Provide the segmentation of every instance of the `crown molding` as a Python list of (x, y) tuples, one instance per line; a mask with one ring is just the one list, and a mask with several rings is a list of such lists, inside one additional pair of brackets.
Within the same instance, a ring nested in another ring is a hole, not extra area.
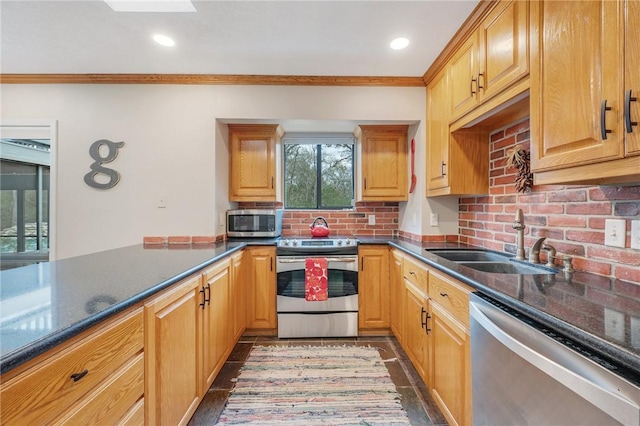
[(422, 77), (386, 77), (364, 76), (297, 76), (275, 75), (233, 75), (211, 74), (0, 74), (0, 84), (168, 84), (191, 85), (273, 85), (296, 86), (368, 86), (391, 87), (425, 87), (425, 83)]

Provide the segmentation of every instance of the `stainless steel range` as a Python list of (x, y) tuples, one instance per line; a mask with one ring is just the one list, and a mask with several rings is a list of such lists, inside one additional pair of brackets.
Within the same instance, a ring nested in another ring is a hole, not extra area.
[[(277, 244), (277, 296), (278, 338), (336, 337), (357, 336), (358, 328), (358, 273), (357, 240), (350, 238), (317, 238), (301, 239), (281, 238)], [(327, 259), (328, 299), (323, 301), (308, 301), (305, 297), (305, 263), (308, 258), (323, 258)]]

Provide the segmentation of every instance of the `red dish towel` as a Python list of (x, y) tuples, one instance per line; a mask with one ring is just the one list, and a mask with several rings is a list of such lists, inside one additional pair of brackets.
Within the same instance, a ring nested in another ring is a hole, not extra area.
[(328, 263), (326, 258), (307, 258), (305, 264), (305, 299), (308, 301), (324, 301), (328, 300), (328, 275), (327, 271), (328, 267)]

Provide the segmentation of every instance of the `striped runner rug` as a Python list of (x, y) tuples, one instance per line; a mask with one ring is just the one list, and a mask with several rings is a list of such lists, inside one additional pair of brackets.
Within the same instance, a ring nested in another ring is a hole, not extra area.
[(276, 425), (411, 425), (400, 403), (400, 397), (376, 348), (348, 346), (255, 346), (240, 373), (235, 386), (217, 423), (223, 425), (251, 424), (267, 426)]

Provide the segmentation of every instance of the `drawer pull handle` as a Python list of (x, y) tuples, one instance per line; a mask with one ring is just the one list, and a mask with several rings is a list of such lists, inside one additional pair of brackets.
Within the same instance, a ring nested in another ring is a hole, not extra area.
[(205, 302), (207, 302), (210, 306), (211, 296), (211, 288), (210, 283), (207, 283), (206, 291), (207, 289), (208, 291), (208, 295), (207, 297), (205, 292)]
[(75, 382), (79, 381), (80, 380), (85, 376), (88, 374), (88, 370), (86, 368), (85, 370), (79, 373), (75, 373), (70, 376), (74, 381)]
[(446, 293), (440, 292), (440, 294), (439, 292), (440, 296), (444, 297), (448, 297), (448, 294)]
[(413, 271), (411, 271), (408, 273), (415, 276), (417, 274)]
[(470, 94), (472, 97), (476, 94), (476, 90), (474, 90), (474, 83), (476, 83), (476, 88), (477, 86), (477, 79), (474, 77), (472, 77), (470, 83)]

